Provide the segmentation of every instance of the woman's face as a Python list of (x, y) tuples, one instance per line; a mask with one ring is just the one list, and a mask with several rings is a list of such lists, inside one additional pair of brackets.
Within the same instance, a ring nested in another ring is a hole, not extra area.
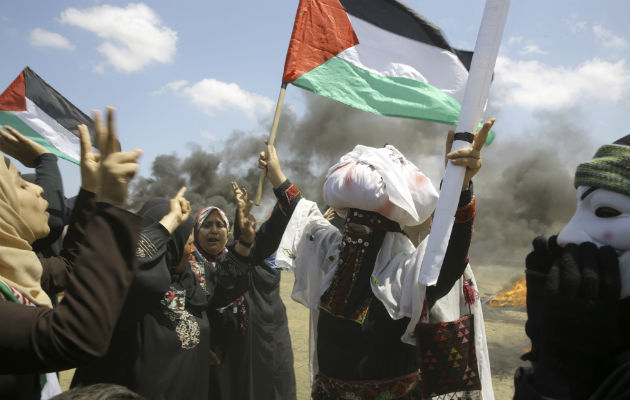
[(213, 255), (217, 255), (221, 253), (227, 244), (228, 232), (227, 228), (218, 211), (213, 210), (205, 219), (198, 231), (198, 242), (204, 252)]
[(22, 179), (17, 173), (15, 176), (15, 183), (19, 205), (19, 212), (22, 218), (28, 227), (33, 233), (36, 239), (40, 239), (45, 237), (49, 234), (50, 230), (48, 223), (49, 214), (46, 210), (48, 206), (48, 202), (42, 197), (43, 189), (39, 186)]

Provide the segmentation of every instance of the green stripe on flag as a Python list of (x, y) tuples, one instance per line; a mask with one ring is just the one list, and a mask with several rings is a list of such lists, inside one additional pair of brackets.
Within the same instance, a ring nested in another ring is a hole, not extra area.
[[(332, 99), (361, 110), (381, 115), (417, 119), (453, 125), (457, 124), (461, 107), (458, 101), (444, 92), (426, 83), (404, 77), (388, 77), (362, 69), (347, 61), (337, 57), (333, 57), (307, 73), (302, 75), (291, 83), (301, 88)], [(486, 141), (486, 146), (494, 140), (494, 133), (490, 132)]]
[(0, 126), (4, 125), (8, 125), (19, 131), (23, 135), (43, 146), (58, 157), (77, 164), (81, 163), (78, 160), (62, 152), (53, 146), (50, 142), (40, 135), (37, 132), (24, 122), (12, 112), (8, 111), (0, 111)]
[(338, 101), (361, 110), (383, 115), (418, 119), (456, 125), (460, 110), (460, 104), (452, 97), (440, 90), (428, 84), (411, 79), (399, 77), (387, 77), (359, 68), (353, 64), (342, 59), (334, 57), (295, 80), (293, 84), (302, 88)]

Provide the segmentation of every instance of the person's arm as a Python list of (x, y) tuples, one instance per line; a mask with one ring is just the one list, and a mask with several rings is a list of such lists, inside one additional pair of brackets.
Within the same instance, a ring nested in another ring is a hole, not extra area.
[(96, 210), (96, 194), (83, 189), (81, 189), (76, 199), (71, 218), (66, 235), (63, 242), (63, 247), (59, 256), (41, 258), (43, 269), (41, 280), (41, 286), (50, 296), (64, 290), (67, 282), (67, 275), (72, 272), (77, 255), (79, 251), (79, 245), (87, 235), (86, 225), (88, 221), (94, 214)]
[(42, 287), (50, 296), (64, 290), (67, 280), (67, 274), (71, 273), (74, 261), (78, 253), (78, 246), (87, 234), (85, 226), (96, 210), (96, 200), (100, 179), (100, 155), (92, 152), (91, 138), (86, 126), (80, 125), (78, 129), (80, 134), (81, 156), (81, 187), (75, 200), (67, 232), (63, 242), (63, 246), (58, 256), (42, 258), (43, 272), (41, 279)]
[(174, 198), (170, 199), (169, 205), (170, 209), (168, 213), (158, 221), (144, 227), (140, 235), (136, 252), (136, 266), (130, 290), (119, 323), (121, 327), (127, 326), (135, 321), (145, 313), (150, 306), (160, 300), (171, 284), (171, 272), (165, 256), (168, 249), (168, 244), (170, 237), (175, 230), (190, 217), (190, 203), (183, 196), (187, 189), (183, 186)]
[(48, 236), (33, 242), (32, 247), (36, 252), (48, 246), (60, 237), (64, 226), (63, 218), (65, 206), (62, 178), (57, 165), (57, 157), (42, 145), (26, 137), (11, 126), (6, 125), (0, 131), (0, 150), (17, 160), (25, 166), (36, 170), (35, 183), (43, 189), (42, 197), (49, 202), (47, 211), (50, 215), (48, 223), (51, 231)]
[(49, 214), (48, 224), (50, 228), (50, 232), (48, 236), (38, 240), (31, 245), (35, 252), (42, 248), (48, 246), (59, 238), (63, 232), (64, 226), (65, 199), (62, 178), (57, 163), (57, 157), (53, 154), (49, 152), (41, 154), (34, 159), (36, 174), (35, 183), (43, 189), (42, 197), (49, 202), (47, 210)]
[(32, 373), (67, 369), (104, 355), (124, 301), (132, 276), (135, 249), (141, 224), (140, 218), (119, 208), (106, 204), (99, 204), (99, 209), (94, 217), (87, 224), (88, 235), (80, 246), (76, 264), (82, 266), (69, 275), (67, 289), (63, 300), (54, 310), (40, 307), (25, 307), (16, 303), (0, 302), (0, 313), (4, 326), (0, 341), (0, 350), (5, 361), (0, 367), (0, 373)]
[(256, 233), (256, 244), (253, 250), (253, 259), (258, 263), (265, 259), (275, 252), (279, 244), (285, 229), (289, 221), (296, 206), (303, 197), (299, 189), (287, 179), (281, 168), (278, 156), (275, 147), (265, 142), (267, 146), (266, 152), (261, 152), (259, 159), (259, 168), (266, 170), (266, 175), (273, 187), (274, 194), (277, 198), (277, 202), (269, 218)]
[[(270, 216), (261, 226), (256, 232), (252, 253), (253, 264), (259, 265), (267, 258), (275, 252), (278, 247), (285, 229), (297, 204), (302, 197), (301, 193), (298, 188), (287, 179), (278, 186), (273, 189), (277, 202)], [(234, 237), (239, 239), (240, 235), (240, 229), (238, 221), (238, 211), (235, 218)]]
[(38, 373), (71, 368), (104, 355), (125, 300), (133, 272), (134, 255), (141, 225), (141, 218), (121, 209), (127, 197), (128, 182), (135, 174), (138, 168), (137, 160), (142, 151), (118, 152), (113, 148), (116, 142), (112, 108), (108, 112), (107, 127), (101, 123), (99, 114), (95, 111), (95, 128), (100, 145), (101, 155), (99, 170), (101, 184), (97, 193), (97, 210), (86, 226), (87, 235), (80, 244), (75, 262), (78, 268), (70, 274), (64, 300), (54, 309), (39, 307), (26, 307), (17, 303), (1, 302), (0, 307), (0, 317), (6, 325), (0, 338), (0, 351), (4, 361), (0, 367), (0, 373)]
[(436, 285), (427, 287), (426, 296), (429, 308), (433, 306), (438, 299), (446, 295), (451, 289), (455, 283), (462, 275), (468, 263), (468, 254), (472, 236), (475, 211), (475, 197), (473, 191), (473, 185), (471, 181), (468, 190), (462, 191), (457, 210), (454, 223), (442, 266), (438, 278)]
[(445, 163), (449, 161), (454, 165), (466, 167), (466, 171), (453, 227), (443, 262), (436, 285), (427, 287), (426, 296), (429, 308), (434, 305), (437, 300), (447, 294), (462, 275), (468, 263), (468, 253), (472, 237), (473, 225), (475, 210), (475, 198), (471, 179), (480, 169), (482, 165), (481, 150), (485, 143), (488, 134), (496, 119), (489, 119), (473, 137), (471, 146), (450, 152), (454, 140), (455, 132), (451, 131), (447, 134)]

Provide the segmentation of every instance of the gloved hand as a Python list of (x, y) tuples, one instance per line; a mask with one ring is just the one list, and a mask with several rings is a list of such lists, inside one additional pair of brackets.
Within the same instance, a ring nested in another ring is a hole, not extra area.
[(604, 358), (611, 356), (616, 350), (619, 343), (618, 330), (618, 311), (621, 282), (617, 254), (609, 245), (598, 249), (594, 243), (586, 242), (579, 245), (569, 244), (564, 248), (562, 254), (549, 271), (546, 288), (543, 328), (544, 341), (543, 346), (546, 354), (564, 357), (569, 353), (579, 357)]
[(617, 253), (610, 247), (597, 248), (594, 243), (586, 242), (579, 245), (571, 244), (566, 245), (558, 258), (554, 260), (548, 274), (542, 311), (542, 344), (538, 364), (535, 368), (534, 377), (539, 382), (547, 380), (562, 385), (572, 399), (586, 398), (609, 372), (608, 367), (615, 357), (620, 344), (618, 310), (621, 281)]
[(525, 326), (525, 330), (532, 343), (532, 350), (521, 357), (522, 360), (529, 360), (534, 362), (538, 360), (541, 346), (542, 326), (542, 317), (544, 305), (545, 286), (547, 279), (547, 275), (551, 267), (553, 260), (559, 256), (562, 250), (557, 244), (557, 236), (553, 235), (548, 240), (541, 236), (537, 237), (533, 240), (533, 251), (528, 254), (526, 258), (526, 279), (527, 293), (526, 302), (528, 317)]

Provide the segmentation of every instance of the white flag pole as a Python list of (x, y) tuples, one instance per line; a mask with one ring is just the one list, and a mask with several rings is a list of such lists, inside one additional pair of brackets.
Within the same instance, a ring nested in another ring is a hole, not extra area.
[[(475, 47), (456, 131), (474, 133), (479, 123), (488, 96), (489, 88), (508, 12), (510, 0), (487, 0)], [(419, 280), (421, 284), (429, 286), (436, 284), (448, 244), (453, 224), (459, 198), (465, 174), (465, 167), (453, 165), (449, 160), (447, 166), (424, 257), (422, 262)], [(470, 147), (470, 143), (464, 140), (454, 140), (451, 152), (466, 147)]]

